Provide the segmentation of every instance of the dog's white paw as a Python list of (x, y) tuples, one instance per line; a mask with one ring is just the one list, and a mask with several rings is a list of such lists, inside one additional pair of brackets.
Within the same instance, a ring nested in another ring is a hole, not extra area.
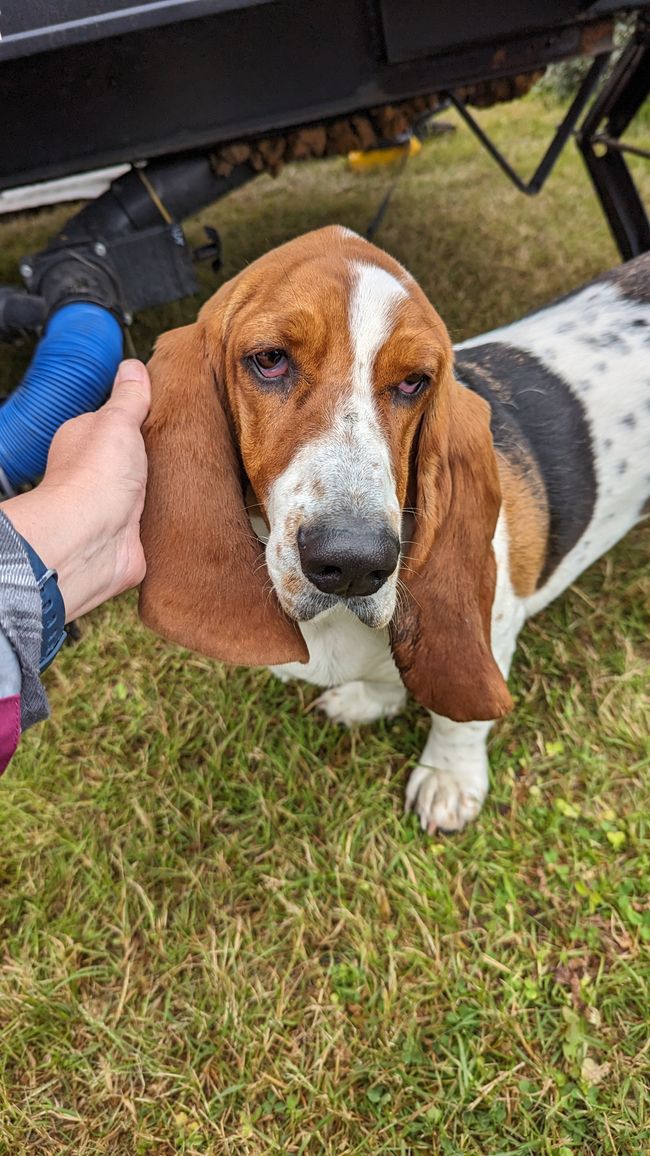
[(370, 684), (359, 681), (354, 681), (326, 691), (315, 700), (314, 706), (322, 710), (332, 721), (349, 726), (373, 722), (381, 718), (392, 717), (397, 714), (404, 704), (406, 695), (400, 688), (397, 692), (391, 685)]
[(480, 812), (486, 793), (482, 783), (458, 778), (449, 772), (418, 764), (410, 775), (405, 798), (405, 813), (415, 811), (419, 818), (422, 829), (430, 834), (440, 831), (450, 832), (461, 831), (467, 823), (475, 819)]

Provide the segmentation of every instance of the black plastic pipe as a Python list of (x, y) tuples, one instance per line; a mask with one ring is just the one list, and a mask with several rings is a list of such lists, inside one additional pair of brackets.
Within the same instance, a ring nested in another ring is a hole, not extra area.
[(181, 221), (252, 179), (257, 173), (247, 164), (237, 165), (227, 177), (215, 175), (209, 156), (193, 156), (155, 162), (141, 168), (136, 167), (117, 179), (105, 193), (86, 206), (66, 223), (57, 240), (69, 242), (82, 238), (123, 236), (127, 232), (150, 228), (163, 222)]

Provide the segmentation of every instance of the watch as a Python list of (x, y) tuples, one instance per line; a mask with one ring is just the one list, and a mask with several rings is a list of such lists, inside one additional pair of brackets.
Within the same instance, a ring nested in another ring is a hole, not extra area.
[(39, 669), (41, 673), (49, 666), (68, 637), (65, 628), (65, 605), (57, 582), (58, 576), (55, 570), (48, 568), (30, 544), (20, 534), (19, 536), (24, 550), (27, 556), (39, 589), (42, 605), (42, 627), (41, 650)]

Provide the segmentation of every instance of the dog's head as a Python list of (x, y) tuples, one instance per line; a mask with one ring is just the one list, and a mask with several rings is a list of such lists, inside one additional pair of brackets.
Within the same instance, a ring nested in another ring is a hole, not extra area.
[[(371, 628), (390, 627), (394, 656), (407, 686), (429, 709), (459, 720), (498, 717), (509, 708), (509, 695), (490, 651), (490, 619), (496, 568), (491, 545), (501, 500), (486, 403), (454, 382), (452, 349), (445, 326), (415, 282), (395, 260), (346, 229), (331, 227), (308, 234), (265, 255), (228, 283), (203, 307), (196, 323), (161, 336), (150, 364), (154, 402), (145, 428), (150, 472), (142, 532), (148, 567), (140, 603), (143, 620), (165, 636), (208, 655), (245, 665), (278, 664), (308, 658), (304, 641), (296, 625), (341, 604)], [(265, 548), (252, 530), (245, 498), (251, 486), (270, 532)]]

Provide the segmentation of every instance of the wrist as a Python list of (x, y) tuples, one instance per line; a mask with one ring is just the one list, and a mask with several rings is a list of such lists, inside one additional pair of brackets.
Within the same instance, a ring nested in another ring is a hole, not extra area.
[(57, 572), (59, 589), (64, 602), (66, 622), (84, 614), (101, 600), (98, 584), (96, 538), (89, 532), (79, 502), (70, 516), (66, 516), (65, 496), (49, 492), (43, 484), (36, 489), (10, 499), (2, 504), (2, 509), (20, 535), (29, 543), (46, 565)]

